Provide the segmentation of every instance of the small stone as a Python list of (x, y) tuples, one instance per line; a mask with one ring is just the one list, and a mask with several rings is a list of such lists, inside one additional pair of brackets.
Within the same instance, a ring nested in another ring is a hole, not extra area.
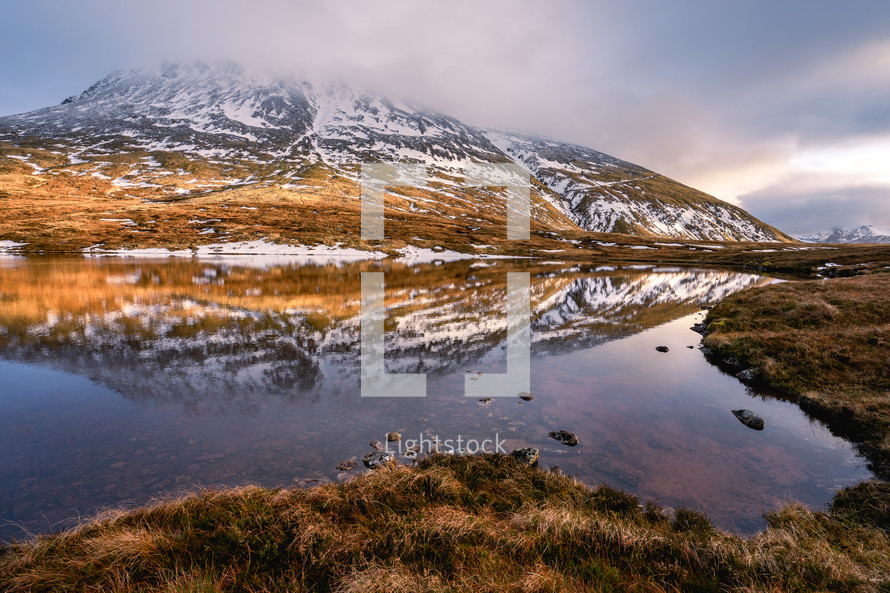
[(400, 433), (396, 432), (390, 432), (386, 434), (386, 440), (389, 442), (396, 442), (401, 440), (402, 439), (402, 435)]
[(339, 463), (335, 468), (341, 471), (348, 471), (353, 469), (357, 466), (357, 462), (355, 458), (351, 458), (353, 459), (346, 460)]
[(754, 430), (763, 430), (765, 426), (765, 423), (763, 419), (751, 411), (743, 409), (732, 410), (732, 413), (746, 426)]
[(510, 456), (516, 460), (518, 464), (523, 465), (533, 466), (537, 464), (539, 459), (539, 450), (536, 448), (521, 448), (515, 450), (510, 453)]
[(706, 334), (706, 324), (702, 322), (700, 323), (696, 323), (690, 328), (691, 330), (701, 334), (704, 335)]
[(378, 441), (374, 441), (372, 440), (369, 444), (372, 448), (378, 451), (379, 451), (383, 449), (383, 444)]
[(666, 346), (661, 345), (663, 346), (658, 346), (654, 349), (656, 349), (656, 351), (665, 353), (669, 351), (669, 348)]
[(519, 398), (525, 401), (530, 401), (534, 399), (534, 397), (528, 392), (520, 392), (518, 395)]
[(690, 349), (694, 349), (694, 346), (692, 345), (688, 345), (687, 348)]
[(392, 452), (386, 451), (371, 451), (363, 456), (362, 459), (363, 464), (370, 469), (376, 469), (393, 460), (395, 456)]
[(578, 440), (575, 434), (564, 430), (560, 430), (556, 431), (552, 431), (548, 433), (548, 437), (552, 438), (563, 444), (570, 446), (575, 446), (578, 444)]
[(755, 378), (755, 372), (751, 369), (747, 369), (737, 372), (735, 376), (741, 380), (746, 381), (753, 381)]

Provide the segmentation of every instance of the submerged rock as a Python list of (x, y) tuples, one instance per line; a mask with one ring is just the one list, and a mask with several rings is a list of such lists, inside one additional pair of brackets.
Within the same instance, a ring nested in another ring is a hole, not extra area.
[(559, 430), (557, 431), (552, 431), (548, 433), (549, 437), (563, 444), (570, 446), (575, 446), (578, 444), (578, 440), (575, 434), (564, 430)]
[(372, 451), (362, 456), (362, 461), (367, 468), (376, 469), (384, 465), (395, 458), (394, 453), (389, 451)]
[(527, 392), (521, 392), (517, 394), (519, 398), (525, 401), (530, 401), (535, 398), (529, 393)]
[(535, 466), (538, 462), (539, 456), (539, 450), (536, 448), (521, 448), (513, 451), (509, 454), (521, 465)]
[(661, 345), (656, 347), (656, 351), (665, 353), (669, 351), (669, 348), (666, 346)]
[(348, 471), (353, 469), (357, 466), (357, 462), (355, 458), (351, 458), (353, 459), (346, 460), (339, 463), (335, 468), (341, 471)]
[(732, 410), (732, 412), (736, 417), (741, 422), (746, 426), (754, 430), (763, 430), (765, 425), (764, 421), (761, 417), (749, 410), (741, 409), (737, 410)]
[(378, 441), (371, 441), (369, 444), (372, 448), (378, 451), (382, 450), (383, 448), (383, 444)]

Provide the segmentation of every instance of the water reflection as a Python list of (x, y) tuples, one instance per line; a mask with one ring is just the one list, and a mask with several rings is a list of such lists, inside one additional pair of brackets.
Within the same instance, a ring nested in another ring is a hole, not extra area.
[[(457, 262), (428, 268), (357, 263), (340, 266), (275, 266), (268, 269), (188, 261), (156, 263), (87, 260), (38, 262), (23, 266), (0, 268), (0, 283), (4, 288), (0, 309), (0, 350), (6, 359), (40, 363), (56, 369), (80, 374), (134, 399), (188, 399), (196, 405), (209, 400), (235, 400), (260, 395), (317, 395), (325, 389), (325, 374), (335, 381), (357, 376), (360, 335), (361, 271), (369, 268), (386, 270), (386, 367), (389, 372), (445, 375), (475, 364), (503, 342), (506, 334), (506, 273), (517, 266)], [(698, 309), (700, 303), (713, 302), (730, 293), (763, 281), (754, 275), (715, 271), (595, 267), (583, 272), (577, 268), (561, 269), (548, 266), (532, 270), (531, 290), (533, 354), (574, 350), (632, 334)]]
[[(7, 362), (0, 366), (0, 454), (0, 520), (21, 522), (28, 530), (45, 531), (54, 523), (102, 505), (144, 501), (157, 494), (198, 484), (258, 482), (272, 486), (302, 478), (337, 479), (336, 463), (363, 453), (387, 431), (487, 438), (496, 432), (512, 446), (541, 446), (543, 464), (556, 464), (590, 482), (607, 481), (670, 504), (688, 503), (704, 507), (724, 526), (745, 530), (760, 526), (759, 511), (791, 496), (817, 505), (830, 498), (831, 490), (866, 475), (847, 445), (806, 420), (793, 405), (761, 402), (769, 427), (754, 437), (726, 410), (756, 405), (737, 380), (721, 375), (693, 348), (699, 337), (688, 330), (700, 307), (765, 279), (735, 272), (640, 266), (572, 266), (556, 263), (462, 262), (417, 266), (372, 262), (317, 266), (256, 259), (163, 261), (42, 259), (0, 261), (0, 357)], [(480, 402), (463, 396), (465, 372), (505, 372), (507, 272), (530, 273), (533, 401)], [(359, 391), (361, 272), (385, 272), (386, 370), (393, 373), (427, 373), (429, 398), (405, 400), (360, 398)], [(568, 450), (545, 437), (554, 428), (568, 428), (580, 435), (582, 446)], [(732, 486), (736, 479), (747, 484), (762, 482), (755, 493)], [(655, 353), (653, 339), (671, 344), (670, 354)], [(0, 538), (21, 532), (0, 524)]]

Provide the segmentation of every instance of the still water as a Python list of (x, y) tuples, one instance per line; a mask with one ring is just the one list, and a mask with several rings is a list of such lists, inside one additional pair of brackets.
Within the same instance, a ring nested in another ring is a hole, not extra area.
[[(851, 447), (790, 404), (756, 394), (706, 361), (690, 326), (703, 318), (702, 305), (770, 279), (722, 270), (545, 262), (467, 261), (410, 266), (396, 262), (308, 262), (265, 258), (178, 260), (0, 258), (0, 540), (52, 532), (108, 506), (143, 504), (156, 497), (208, 486), (308, 484), (346, 479), (366, 469), (337, 470), (340, 461), (359, 459), (392, 430), (412, 440), (494, 440), (506, 449), (540, 447), (542, 466), (555, 466), (589, 484), (607, 483), (672, 507), (683, 505), (703, 510), (722, 528), (748, 533), (763, 527), (762, 512), (792, 500), (822, 507), (837, 489), (870, 477)], [(426, 398), (362, 398), (360, 387), (362, 272), (385, 273), (385, 363), (388, 373), (426, 373)], [(532, 401), (505, 396), (487, 401), (463, 395), (466, 376), (506, 372), (507, 272), (529, 273)], [(763, 432), (744, 427), (730, 411), (750, 408), (767, 421)], [(575, 432), (581, 444), (571, 448), (547, 437), (553, 429)]]

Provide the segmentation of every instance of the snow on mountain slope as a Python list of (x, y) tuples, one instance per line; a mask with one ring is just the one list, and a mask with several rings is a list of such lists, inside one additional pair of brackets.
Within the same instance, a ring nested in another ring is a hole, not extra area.
[(690, 239), (780, 241), (786, 239), (779, 231), (754, 218), (742, 209), (714, 198), (636, 165), (587, 148), (521, 134), (491, 130), (485, 134), (498, 148), (525, 167), (556, 195), (554, 203), (581, 227), (590, 230), (676, 237)]
[(797, 237), (802, 241), (806, 242), (819, 243), (890, 243), (890, 229), (885, 229), (877, 228), (871, 225), (864, 225), (856, 228), (847, 230), (839, 228), (835, 228), (831, 232), (827, 232), (814, 235)]
[[(661, 236), (687, 239), (785, 241), (785, 236), (741, 210), (643, 168), (590, 149), (530, 136), (477, 129), (449, 116), (390, 99), (369, 95), (340, 84), (315, 85), (302, 81), (258, 75), (231, 63), (213, 65), (196, 63), (114, 73), (60, 105), (0, 119), (0, 141), (17, 147), (23, 140), (66, 158), (69, 165), (91, 165), (74, 171), (55, 165), (50, 174), (68, 173), (112, 180), (112, 185), (140, 198), (196, 195), (245, 184), (289, 190), (320, 189), (336, 175), (355, 184), (358, 164), (370, 162), (415, 162), (427, 164), (434, 195), (417, 200), (431, 216), (442, 215), (435, 203), (444, 201), (487, 210), (494, 204), (462, 187), (462, 169), (465, 162), (516, 162), (529, 170), (533, 178), (533, 217), (546, 227)], [(178, 178), (209, 163), (226, 167), (241, 166), (229, 176)], [(47, 167), (30, 161), (28, 155), (14, 155), (34, 167), (33, 175), (45, 174)], [(306, 167), (323, 166), (327, 175), (306, 175)]]

